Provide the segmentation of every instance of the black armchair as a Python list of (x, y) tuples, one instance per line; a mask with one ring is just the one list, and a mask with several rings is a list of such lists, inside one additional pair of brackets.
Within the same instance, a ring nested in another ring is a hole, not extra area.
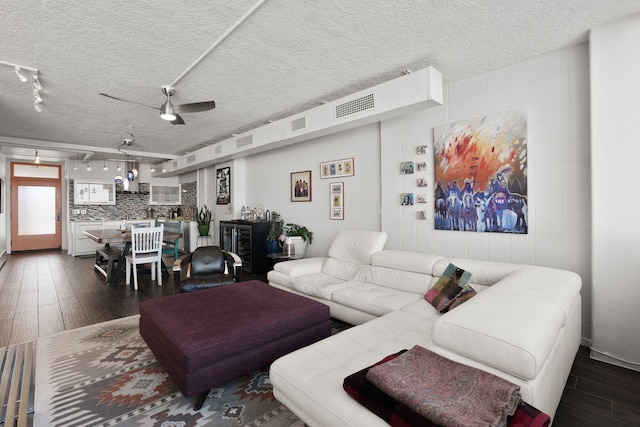
[(229, 284), (241, 281), (242, 260), (234, 253), (223, 250), (217, 246), (205, 246), (197, 248), (194, 252), (181, 256), (173, 263), (174, 286), (179, 288), (181, 292), (190, 292)]

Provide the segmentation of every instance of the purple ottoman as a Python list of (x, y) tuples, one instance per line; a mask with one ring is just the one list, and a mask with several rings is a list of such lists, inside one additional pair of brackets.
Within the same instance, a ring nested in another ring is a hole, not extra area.
[(140, 334), (186, 398), (201, 393), (201, 404), (210, 389), (225, 382), (268, 365), (281, 356), (331, 335), (331, 323), (328, 306), (310, 299), (279, 290), (259, 281), (247, 281), (190, 293), (174, 295), (147, 301), (140, 304)]

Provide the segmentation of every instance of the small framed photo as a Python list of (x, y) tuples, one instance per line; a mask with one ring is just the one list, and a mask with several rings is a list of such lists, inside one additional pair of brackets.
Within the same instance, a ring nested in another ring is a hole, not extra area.
[(428, 146), (426, 145), (420, 145), (416, 147), (416, 154), (419, 155), (423, 155), (427, 153), (427, 150)]
[(418, 178), (417, 181), (417, 186), (420, 187), (427, 187), (428, 185), (427, 180), (424, 178)]
[(224, 167), (216, 170), (216, 204), (220, 205), (231, 204), (231, 184), (230, 167)]
[(425, 220), (427, 219), (427, 215), (426, 211), (418, 211), (417, 214), (417, 219), (420, 220)]
[(405, 175), (414, 173), (414, 162), (412, 161), (407, 161), (405, 162), (401, 162), (401, 174)]
[(310, 170), (306, 171), (302, 171), (296, 172), (291, 173), (291, 202), (307, 202), (312, 200), (312, 178), (311, 171)]
[(425, 194), (417, 194), (416, 197), (416, 203), (420, 204), (424, 204), (427, 203), (427, 195)]
[(330, 183), (330, 219), (335, 220), (344, 220), (344, 183), (342, 182)]
[(425, 162), (417, 162), (416, 166), (416, 170), (420, 172), (421, 171), (426, 171), (427, 169), (427, 163)]
[(322, 162), (320, 165), (320, 175), (321, 179), (340, 177), (347, 176), (353, 176), (355, 173), (354, 160), (355, 159), (351, 158), (344, 159), (326, 162)]
[(410, 206), (414, 205), (414, 193), (402, 193), (401, 196), (401, 205), (404, 206)]

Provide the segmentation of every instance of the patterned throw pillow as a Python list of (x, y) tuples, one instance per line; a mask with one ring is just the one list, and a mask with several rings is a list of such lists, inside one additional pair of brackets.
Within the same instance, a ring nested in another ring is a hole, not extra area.
[(451, 305), (455, 302), (454, 308), (472, 297), (477, 293), (468, 284), (472, 274), (450, 263), (443, 274), (433, 287), (429, 290), (425, 296), (426, 300), (435, 307), (438, 312), (444, 313), (452, 309)]

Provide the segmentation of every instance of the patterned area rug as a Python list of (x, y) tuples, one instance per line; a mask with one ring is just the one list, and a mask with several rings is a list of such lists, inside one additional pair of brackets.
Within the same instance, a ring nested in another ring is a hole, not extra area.
[(268, 375), (268, 368), (264, 368), (212, 390), (200, 411), (192, 411), (196, 397), (185, 399), (177, 389), (138, 333), (138, 316), (131, 316), (38, 339), (36, 349), (35, 427), (65, 426), (181, 426), (185, 427), (208, 426), (260, 426), (275, 427), (304, 425), (294, 414), (274, 398)]

